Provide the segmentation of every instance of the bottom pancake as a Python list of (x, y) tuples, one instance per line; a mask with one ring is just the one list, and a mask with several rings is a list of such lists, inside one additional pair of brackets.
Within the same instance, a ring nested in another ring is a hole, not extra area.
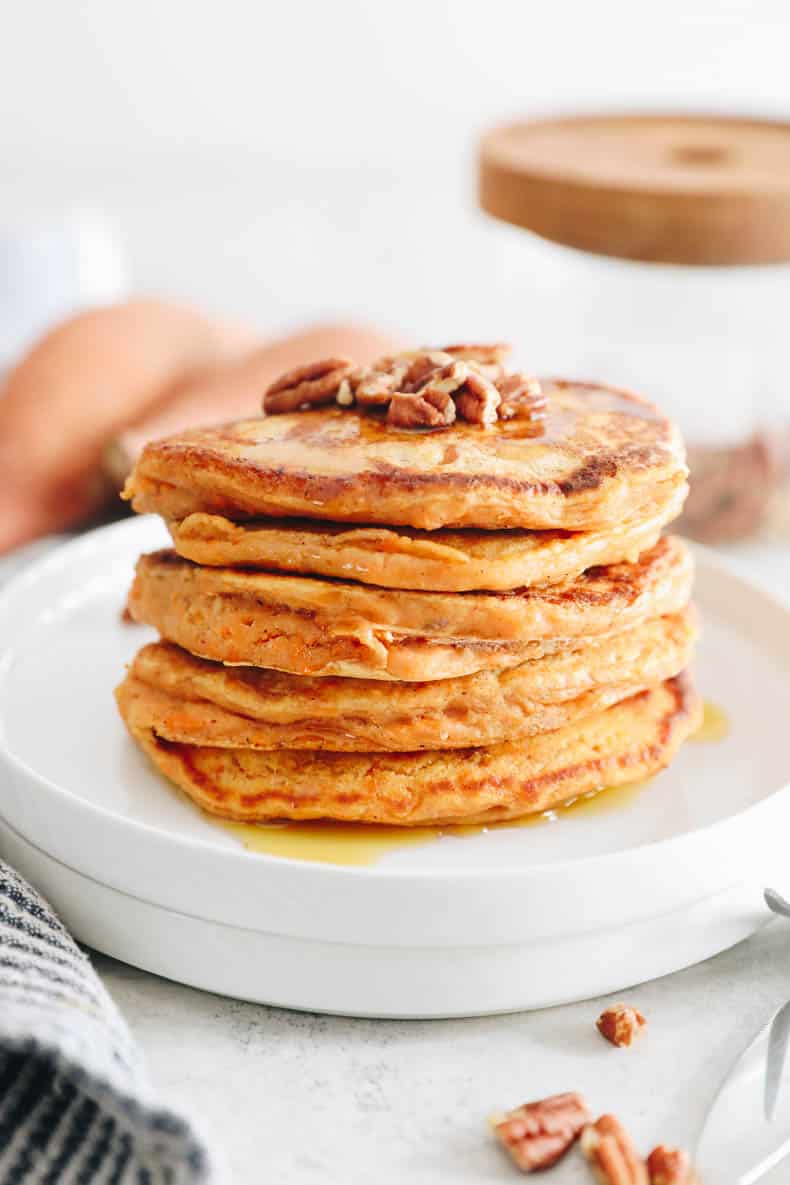
[(681, 613), (653, 619), (608, 637), (569, 640), (562, 652), (531, 660), (507, 671), (483, 671), (461, 678), (418, 683), (301, 676), (252, 668), (231, 668), (196, 657), (168, 642), (150, 643), (136, 655), (125, 681), (116, 691), (125, 719), (136, 726), (152, 729), (163, 740), (214, 747), (266, 749), (316, 749), (357, 752), (479, 747), (556, 730), (678, 674), (689, 664), (696, 632), (695, 615), (689, 608)]
[(687, 675), (682, 675), (554, 732), (483, 748), (403, 753), (338, 753), (285, 750), (272, 752), (199, 746), (167, 741), (125, 715), (123, 700), (120, 705), (130, 732), (157, 767), (205, 811), (239, 821), (328, 819), (407, 826), (432, 824), (477, 823), (510, 819), (556, 807), (583, 794), (646, 777), (663, 768), (701, 721), (702, 706)]

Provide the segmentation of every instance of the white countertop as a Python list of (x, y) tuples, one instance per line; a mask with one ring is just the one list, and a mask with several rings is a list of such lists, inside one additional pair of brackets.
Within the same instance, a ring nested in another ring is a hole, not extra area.
[[(693, 1147), (705, 1112), (727, 1067), (778, 1005), (790, 997), (790, 924), (777, 921), (743, 944), (695, 968), (630, 990), (625, 997), (648, 1017), (649, 1032), (633, 1049), (617, 1050), (604, 1043), (593, 1027), (604, 1001), (593, 1001), (532, 1013), (462, 1021), (383, 1022), (301, 1014), (223, 999), (165, 981), (96, 954), (94, 963), (147, 1054), (153, 1078), (173, 1101), (190, 1110), (227, 1158), (232, 1185), (255, 1185), (264, 1180), (284, 1185), (400, 1185), (407, 1180), (426, 1185), (506, 1181), (519, 1178), (486, 1131), (489, 1112), (563, 1090), (581, 1090), (597, 1113), (615, 1111), (647, 1152), (658, 1141)], [(727, 553), (734, 566), (787, 599), (790, 588), (790, 546), (756, 543)], [(563, 1185), (592, 1181), (577, 1152), (555, 1169), (551, 1180)], [(786, 1181), (787, 1169), (780, 1166), (765, 1185)], [(24, 556), (0, 563), (1, 580)]]
[[(227, 1000), (168, 982), (97, 955), (96, 966), (146, 1052), (153, 1078), (223, 1146), (233, 1185), (406, 1185), (481, 1185), (520, 1179), (487, 1131), (486, 1118), (492, 1111), (563, 1090), (580, 1090), (597, 1112), (612, 1111), (620, 1117), (646, 1152), (658, 1141), (693, 1146), (706, 1109), (731, 1061), (778, 1005), (790, 996), (790, 923), (775, 921), (755, 937), (708, 962), (626, 993), (648, 1018), (649, 1030), (634, 1048), (618, 1050), (603, 1041), (592, 1026), (604, 1003), (593, 1001), (531, 1013), (458, 1021), (372, 1021), (303, 1014)], [(555, 1185), (591, 1185), (592, 1178), (578, 1153), (573, 1153), (550, 1176)], [(787, 1180), (787, 1165), (764, 1182), (776, 1185)]]

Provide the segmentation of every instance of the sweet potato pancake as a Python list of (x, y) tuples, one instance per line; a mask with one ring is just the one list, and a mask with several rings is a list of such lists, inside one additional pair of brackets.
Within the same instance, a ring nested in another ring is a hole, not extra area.
[(683, 445), (675, 426), (641, 398), (598, 384), (549, 380), (506, 368), (507, 346), (465, 343), (386, 356), (366, 369), (335, 355), (300, 365), (266, 387), (262, 416), (181, 434), (146, 446), (123, 493), (137, 511), (159, 513), (168, 524), (175, 548), (140, 557), (128, 603), (132, 618), (158, 628), (162, 641), (142, 647), (115, 695), (128, 731), (161, 771), (207, 812), (241, 821), (324, 819), (405, 826), (499, 821), (549, 809), (603, 788), (646, 777), (664, 766), (700, 720), (700, 704), (686, 673), (697, 631), (690, 595), (693, 560), (683, 542), (660, 532), (680, 512), (688, 487)]
[[(574, 580), (502, 593), (436, 593), (381, 589), (362, 584), (253, 571), (197, 566), (166, 550), (140, 558), (128, 603), (133, 618), (156, 627), (163, 637), (202, 657), (305, 674), (337, 674), (422, 680), (469, 673), (490, 666), (514, 665), (532, 655), (520, 651), (524, 644), (611, 633), (655, 616), (678, 611), (687, 603), (692, 579), (691, 556), (681, 541), (669, 536), (635, 562), (592, 568)], [(418, 642), (427, 666), (404, 657), (403, 643)], [(460, 648), (468, 657), (460, 664), (438, 658), (438, 649)]]
[(660, 515), (686, 481), (685, 453), (677, 429), (654, 408), (637, 396), (594, 384), (550, 380), (542, 383), (547, 403), (541, 435), (533, 424), (519, 419), (501, 420), (488, 426), (461, 422), (433, 431), (404, 430), (353, 409), (328, 407), (252, 419), (184, 433), (146, 446), (124, 491), (137, 511), (152, 511), (177, 522), (196, 512), (223, 515), (233, 522), (266, 515), (406, 526), (430, 530), (445, 527), (605, 530), (621, 523)]
[(590, 640), (576, 639), (559, 653), (500, 672), (482, 672), (468, 677), (420, 683), (399, 683), (337, 678), (312, 678), (249, 668), (230, 668), (198, 658), (169, 643), (150, 643), (138, 653), (117, 693), (124, 717), (136, 727), (151, 728), (160, 739), (220, 747), (272, 749), (321, 749), (337, 751), (392, 751), (489, 745), (560, 728), (679, 673), (689, 662), (696, 632), (693, 612), (653, 619), (614, 636)]
[(196, 563), (211, 566), (246, 566), (359, 581), (388, 588), (439, 591), (506, 591), (536, 584), (551, 583), (573, 578), (591, 566), (633, 561), (656, 544), (663, 526), (679, 513), (687, 490), (682, 484), (661, 511), (643, 520), (618, 524), (603, 530), (586, 532), (513, 530), (496, 532), (439, 530), (432, 532), (377, 526), (356, 527), (305, 520), (257, 520), (236, 524), (224, 516), (198, 513), (168, 525), (178, 554)]
[(698, 726), (702, 707), (686, 676), (679, 676), (556, 731), (489, 747), (398, 753), (339, 753), (218, 748), (167, 741), (126, 713), (130, 703), (122, 698), (120, 705), (130, 731), (158, 768), (203, 809), (226, 818), (250, 821), (321, 818), (402, 825), (497, 821), (550, 809), (583, 794), (651, 775), (670, 761), (683, 739)]

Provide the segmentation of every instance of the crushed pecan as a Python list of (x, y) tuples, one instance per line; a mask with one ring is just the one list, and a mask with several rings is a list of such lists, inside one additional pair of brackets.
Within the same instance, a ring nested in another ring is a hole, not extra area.
[(456, 391), (454, 396), (457, 408), (462, 418), (470, 422), (485, 425), (493, 424), (497, 419), (501, 396), (495, 385), (477, 372), (468, 370), (466, 379), (461, 387)]
[(505, 376), (506, 372), (504, 367), (501, 363), (487, 364), (471, 360), (465, 360), (469, 368), (495, 384)]
[(502, 363), (511, 353), (512, 348), (508, 343), (478, 344), (462, 343), (442, 347), (442, 352), (461, 360), (477, 362), (486, 365)]
[(345, 358), (330, 358), (291, 370), (269, 386), (264, 395), (263, 408), (269, 414), (295, 411), (333, 402), (342, 409), (356, 405), (362, 410), (387, 413), (386, 422), (399, 427), (446, 427), (458, 418), (481, 425), (491, 425), (498, 419), (520, 418), (533, 422), (535, 435), (542, 430), (546, 401), (537, 381), (519, 373), (507, 376), (502, 362), (511, 348), (501, 343), (488, 345), (461, 343), (438, 350), (424, 348), (379, 358), (373, 365), (360, 370)]
[(402, 372), (391, 371), (391, 372), (374, 370), (359, 381), (354, 392), (357, 403), (361, 406), (378, 407), (386, 407), (389, 403), (392, 396), (398, 389)]
[(268, 387), (263, 397), (263, 410), (271, 415), (334, 402), (343, 380), (355, 369), (348, 359), (332, 357), (293, 369), (287, 372)]
[(499, 418), (507, 420), (515, 418), (537, 420), (544, 416), (547, 404), (547, 400), (538, 380), (518, 371), (497, 380), (496, 385), (502, 400), (499, 410)]
[(456, 419), (456, 409), (451, 394), (438, 390), (427, 390), (413, 394), (397, 393), (392, 396), (386, 417), (387, 423), (393, 426), (405, 428), (430, 427), (440, 427), (450, 425)]
[(440, 369), (455, 361), (451, 356), (441, 351), (425, 351), (418, 354), (413, 358), (404, 374), (400, 387), (403, 392), (410, 393), (417, 391)]
[(664, 1145), (658, 1145), (649, 1155), (647, 1159), (647, 1166), (650, 1185), (693, 1185), (695, 1178), (687, 1153), (681, 1149)]
[(619, 1121), (613, 1115), (604, 1115), (594, 1123), (584, 1128), (581, 1137), (581, 1147), (600, 1185), (649, 1185), (648, 1171), (645, 1162), (640, 1158), (630, 1137)]
[(345, 407), (352, 406), (355, 400), (354, 390), (350, 376), (342, 378), (336, 396), (336, 401), (338, 405)]
[(493, 1131), (516, 1165), (524, 1173), (551, 1167), (568, 1151), (590, 1119), (590, 1112), (582, 1096), (576, 1093), (564, 1093), (524, 1105), (501, 1115), (494, 1116), (491, 1120)]
[(467, 366), (463, 361), (452, 361), (435, 369), (429, 376), (426, 382), (418, 388), (418, 393), (422, 395), (439, 392), (448, 394), (454, 394), (466, 383), (469, 377), (469, 371)]
[(635, 1039), (643, 1033), (647, 1023), (645, 1017), (637, 1010), (623, 1003), (618, 1003), (606, 1009), (597, 1019), (596, 1026), (601, 1035), (612, 1044), (619, 1047), (626, 1047), (631, 1045)]

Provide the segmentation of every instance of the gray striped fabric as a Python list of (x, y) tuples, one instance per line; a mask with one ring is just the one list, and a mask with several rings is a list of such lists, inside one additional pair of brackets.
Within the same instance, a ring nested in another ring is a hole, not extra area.
[(193, 1185), (215, 1181), (206, 1149), (184, 1118), (157, 1103), (138, 1051), (120, 1014), (96, 976), (89, 961), (42, 898), (17, 874), (0, 860), (0, 1185)]

